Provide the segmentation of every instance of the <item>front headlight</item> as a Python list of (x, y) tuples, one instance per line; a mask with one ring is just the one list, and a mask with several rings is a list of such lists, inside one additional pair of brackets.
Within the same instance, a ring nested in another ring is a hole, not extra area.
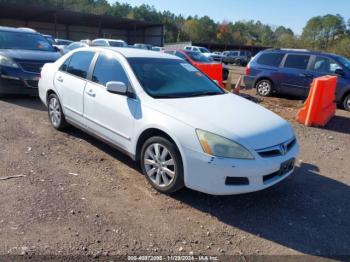
[(0, 66), (5, 66), (15, 68), (19, 68), (19, 67), (12, 59), (2, 55), (0, 55)]
[(204, 152), (210, 155), (227, 158), (246, 159), (252, 160), (254, 157), (246, 148), (239, 144), (235, 142), (221, 136), (205, 131), (196, 128), (196, 132), (201, 145)]

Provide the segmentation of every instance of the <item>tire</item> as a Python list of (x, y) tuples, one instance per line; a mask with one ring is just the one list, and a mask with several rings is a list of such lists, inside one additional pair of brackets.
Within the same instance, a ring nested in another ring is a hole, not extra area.
[(143, 144), (141, 152), (140, 161), (141, 166), (143, 173), (147, 179), (150, 184), (158, 191), (162, 193), (168, 194), (176, 192), (184, 187), (183, 170), (183, 165), (182, 161), (181, 156), (175, 144), (163, 137), (156, 136), (150, 138)]
[(242, 66), (242, 61), (240, 60), (236, 60), (235, 64), (238, 66)]
[(350, 93), (346, 95), (343, 101), (343, 106), (345, 110), (350, 111)]
[(271, 81), (267, 79), (263, 79), (259, 81), (258, 81), (255, 86), (257, 93), (261, 96), (262, 96), (266, 97), (271, 95), (273, 91), (273, 85)]
[(64, 116), (60, 101), (56, 94), (50, 94), (47, 100), (48, 101), (47, 104), (48, 114), (49, 120), (51, 124), (55, 129), (59, 130), (63, 130), (67, 125), (67, 123)]

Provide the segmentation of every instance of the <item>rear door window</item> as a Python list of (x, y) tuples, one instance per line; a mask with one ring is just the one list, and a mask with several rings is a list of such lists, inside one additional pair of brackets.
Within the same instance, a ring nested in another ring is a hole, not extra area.
[(263, 65), (275, 67), (279, 67), (282, 61), (285, 54), (283, 53), (265, 53), (260, 56), (257, 61), (258, 64)]
[(289, 54), (286, 59), (284, 66), (286, 68), (290, 68), (297, 69), (306, 70), (310, 59), (310, 56), (308, 55), (301, 55)]
[(68, 66), (66, 71), (69, 73), (82, 78), (86, 78), (88, 73), (91, 62), (95, 54), (94, 52), (84, 51), (79, 51), (81, 52), (77, 52), (72, 55)]

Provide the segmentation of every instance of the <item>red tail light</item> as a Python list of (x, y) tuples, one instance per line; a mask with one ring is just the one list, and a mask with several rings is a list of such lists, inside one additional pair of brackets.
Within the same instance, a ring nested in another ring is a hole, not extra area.
[(251, 70), (249, 66), (247, 66), (245, 72), (246, 75), (249, 76), (251, 72)]

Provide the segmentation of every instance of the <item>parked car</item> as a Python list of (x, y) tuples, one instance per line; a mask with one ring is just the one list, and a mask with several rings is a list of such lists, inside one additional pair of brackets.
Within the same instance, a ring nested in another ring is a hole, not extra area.
[(326, 75), (333, 75), (338, 76), (338, 82), (336, 92), (336, 102), (350, 112), (350, 60), (344, 57), (332, 54), (304, 50), (282, 49), (270, 49), (258, 53), (247, 66), (246, 73), (244, 80), (246, 87), (255, 87), (259, 95), (264, 96), (268, 96), (275, 92), (278, 93), (292, 95), (302, 97), (308, 97), (310, 86), (314, 78)]
[(88, 44), (81, 42), (74, 42), (70, 44), (62, 49), (62, 53), (65, 54), (69, 52), (78, 48), (86, 47), (90, 46)]
[(295, 159), (300, 151), (292, 128), (289, 123), (270, 111), (248, 100), (224, 91), (190, 64), (175, 56), (157, 52), (128, 48), (119, 49), (91, 47), (72, 51), (55, 62), (44, 66), (39, 84), (39, 92), (41, 100), (48, 108), (49, 120), (54, 128), (61, 130), (69, 123), (74, 125), (117, 147), (139, 163), (146, 178), (154, 188), (163, 193), (175, 192), (185, 186), (205, 193), (221, 195), (245, 193), (265, 189), (283, 180), (293, 172)]
[(139, 49), (152, 50), (152, 45), (148, 44), (136, 43), (132, 46), (135, 48)]
[(53, 46), (57, 44), (55, 41), (55, 40), (51, 35), (47, 35), (43, 34), (43, 36), (47, 39), (49, 43)]
[(185, 45), (184, 50), (189, 51), (199, 52), (203, 54), (204, 56), (208, 57), (208, 58), (212, 56), (212, 54), (207, 48), (198, 46), (186, 46)]
[(109, 39), (96, 39), (92, 41), (91, 46), (103, 46), (120, 47), (127, 47), (128, 45), (125, 41), (121, 40)]
[(223, 64), (214, 62), (210, 59), (199, 52), (182, 50), (178, 49), (179, 50), (175, 49), (176, 50), (168, 50), (164, 51), (165, 53), (174, 55), (179, 57), (183, 59), (191, 64), (208, 76), (210, 78), (215, 81), (222, 87), (223, 87), (223, 70), (222, 65)]
[(252, 56), (251, 52), (249, 51), (241, 51), (238, 50), (234, 51), (227, 51), (223, 52), (222, 61), (223, 63), (228, 64), (235, 64), (239, 66), (246, 66), (250, 60)]
[(38, 82), (41, 69), (45, 63), (52, 62), (58, 59), (60, 55), (41, 34), (23, 29), (7, 27), (0, 27), (0, 97), (9, 94), (19, 94), (38, 95)]
[(60, 49), (61, 52), (64, 48), (65, 47), (74, 42), (69, 40), (63, 39), (55, 39), (56, 47)]
[(212, 52), (210, 57), (215, 61), (217, 61), (221, 62), (222, 61), (222, 57), (223, 57), (221, 52), (219, 52), (215, 51), (217, 52)]
[(157, 46), (153, 46), (151, 49), (152, 51), (156, 51), (160, 52), (165, 49), (162, 47)]

